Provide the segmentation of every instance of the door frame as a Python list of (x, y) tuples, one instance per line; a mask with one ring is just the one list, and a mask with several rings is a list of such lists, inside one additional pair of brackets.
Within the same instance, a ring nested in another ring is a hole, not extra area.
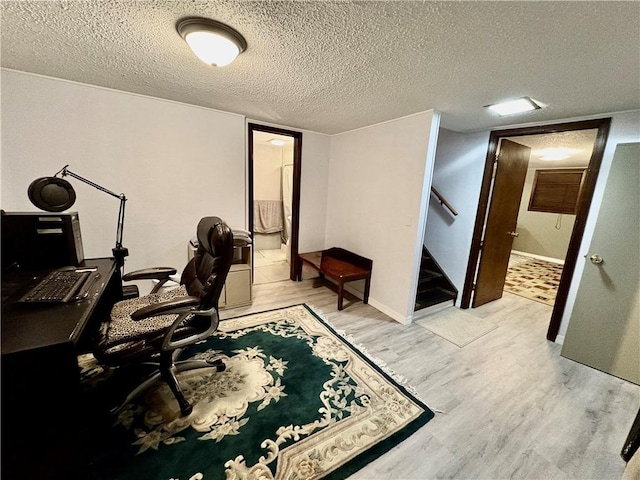
[(296, 265), (298, 260), (299, 230), (300, 204), (301, 170), (302, 132), (289, 130), (253, 123), (248, 123), (248, 206), (248, 227), (253, 239), (254, 211), (253, 207), (254, 199), (254, 170), (253, 147), (253, 133), (256, 131), (292, 137), (294, 141), (293, 156), (293, 177), (292, 200), (292, 214), (290, 248), (290, 279), (295, 280)]
[(559, 330), (576, 264), (602, 160), (611, 122), (611, 117), (599, 119), (492, 131), (490, 136), (472, 241), (461, 301), (461, 309), (469, 308), (477, 273), (477, 267), (489, 203), (493, 177), (494, 162), (497, 157), (499, 143), (502, 138), (554, 133), (577, 130), (598, 129), (592, 153), (578, 203), (576, 218), (571, 236), (547, 334), (547, 340), (555, 341)]

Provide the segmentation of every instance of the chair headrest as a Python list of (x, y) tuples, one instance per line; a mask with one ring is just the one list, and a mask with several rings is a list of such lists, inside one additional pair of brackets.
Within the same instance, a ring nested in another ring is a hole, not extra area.
[(223, 220), (218, 217), (210, 216), (212, 217), (203, 217), (198, 224), (197, 229), (197, 236), (200, 248), (204, 249), (209, 254), (216, 257), (221, 252), (215, 252), (216, 244), (215, 240), (220, 238), (229, 228)]

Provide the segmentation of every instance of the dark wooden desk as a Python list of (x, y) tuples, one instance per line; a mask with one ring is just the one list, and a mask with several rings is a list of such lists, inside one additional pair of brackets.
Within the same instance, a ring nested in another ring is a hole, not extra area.
[(336, 282), (338, 286), (338, 310), (342, 310), (343, 306), (344, 284), (347, 282), (365, 279), (365, 287), (363, 295), (363, 303), (368, 303), (368, 299), (370, 288), (372, 265), (372, 260), (366, 258), (339, 247), (334, 247), (329, 249), (320, 251), (298, 254), (297, 271), (295, 276), (298, 281), (302, 280), (302, 267), (303, 263), (308, 265), (317, 270), (321, 276), (327, 276)]
[(36, 478), (41, 479), (82, 478), (86, 440), (82, 438), (83, 426), (83, 408), (80, 392), (77, 355), (83, 351), (93, 331), (122, 294), (121, 279), (114, 260), (110, 258), (85, 260), (79, 267), (96, 267), (101, 276), (93, 285), (88, 297), (82, 302), (54, 305), (17, 303), (18, 299), (36, 282), (50, 271), (15, 272), (2, 275), (2, 337), (1, 342), (2, 364), (2, 472), (9, 478)]

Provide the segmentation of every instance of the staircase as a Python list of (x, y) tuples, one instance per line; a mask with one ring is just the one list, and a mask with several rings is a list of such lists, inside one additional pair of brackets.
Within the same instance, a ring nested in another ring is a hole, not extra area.
[(437, 305), (436, 310), (453, 305), (457, 297), (457, 290), (445, 275), (442, 270), (425, 247), (423, 246), (422, 256), (417, 290), (415, 302), (415, 311), (430, 309)]

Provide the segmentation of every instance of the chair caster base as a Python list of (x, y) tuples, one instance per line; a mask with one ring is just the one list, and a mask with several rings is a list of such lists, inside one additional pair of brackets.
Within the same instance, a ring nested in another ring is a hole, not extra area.
[(226, 370), (226, 366), (222, 360), (220, 359), (209, 359), (205, 361), (213, 367), (216, 367), (216, 371), (218, 372), (222, 372)]
[(182, 405), (180, 406), (181, 414), (184, 418), (185, 417), (191, 414), (193, 410), (193, 406), (192, 405), (187, 403), (186, 405)]
[(117, 416), (124, 407), (127, 404), (154, 384), (161, 377), (170, 388), (178, 403), (182, 416), (187, 416), (191, 414), (193, 410), (193, 406), (184, 398), (175, 374), (179, 372), (183, 372), (208, 367), (216, 368), (216, 372), (223, 372), (227, 369), (224, 362), (220, 357), (215, 359), (199, 360), (190, 360), (175, 362), (171, 369), (167, 369), (154, 373), (134, 389), (120, 405), (110, 410), (112, 416)]

